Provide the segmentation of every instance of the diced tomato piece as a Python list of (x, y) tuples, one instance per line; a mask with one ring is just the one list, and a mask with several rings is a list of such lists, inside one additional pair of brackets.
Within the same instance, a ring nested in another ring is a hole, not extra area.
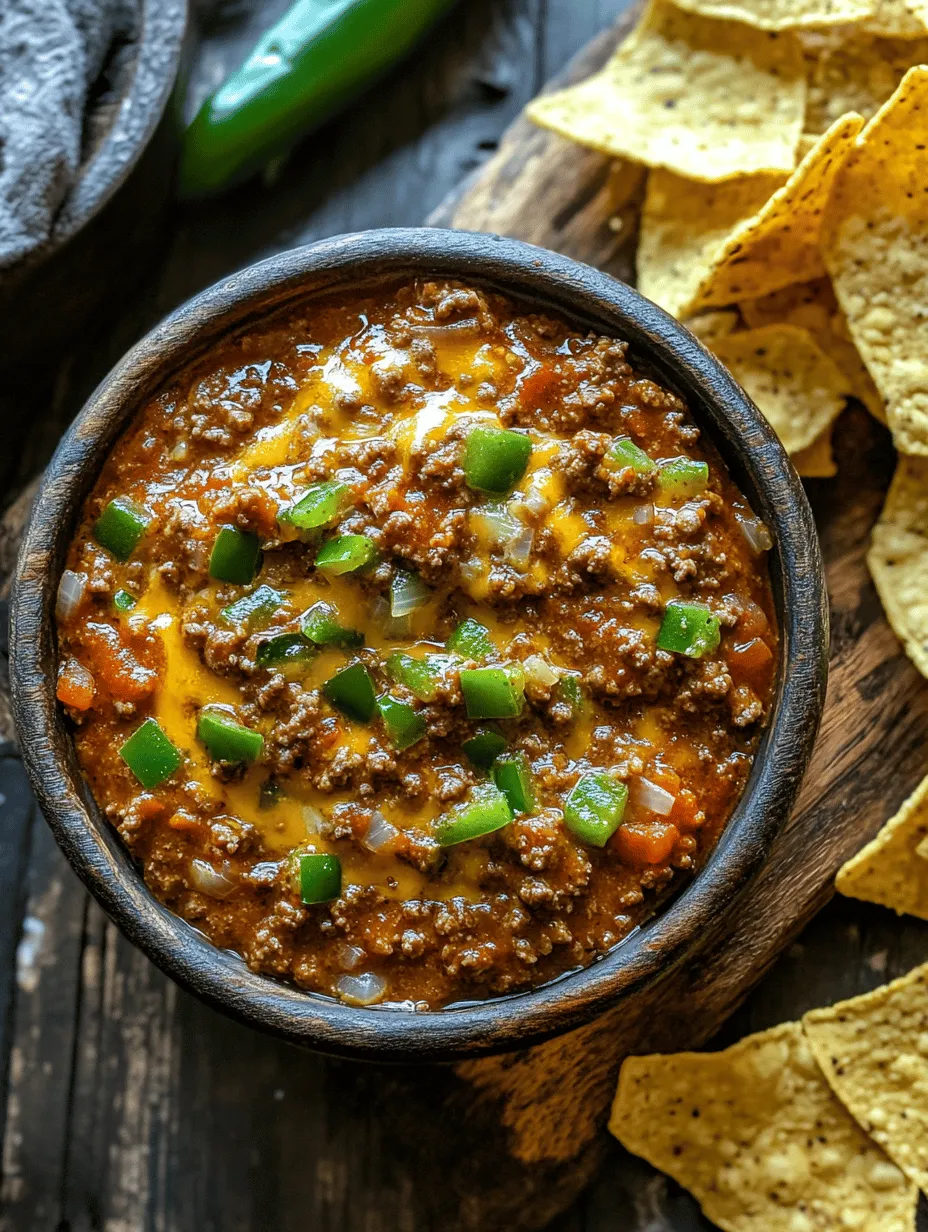
[(88, 710), (94, 700), (95, 684), (93, 674), (75, 658), (70, 657), (60, 666), (57, 683), (57, 697), (64, 704), (74, 709), (82, 711)]
[(167, 824), (174, 830), (183, 833), (197, 833), (201, 828), (201, 820), (186, 811), (182, 809), (174, 813), (168, 820)]
[(679, 793), (669, 816), (674, 825), (683, 831), (698, 828), (704, 819), (694, 793), (688, 789), (684, 789)]
[(645, 777), (659, 786), (674, 794), (680, 790), (681, 780), (678, 774), (669, 767), (659, 766), (653, 766), (645, 771)]
[(737, 630), (739, 637), (748, 640), (763, 635), (769, 631), (769, 622), (766, 615), (761, 607), (750, 601), (746, 601), (743, 606), (737, 622)]
[(617, 830), (612, 843), (622, 859), (634, 865), (654, 865), (663, 863), (669, 858), (679, 837), (679, 833), (675, 825), (660, 820), (644, 824), (624, 825)]
[(524, 407), (537, 408), (543, 405), (551, 391), (560, 383), (560, 377), (557, 371), (549, 367), (542, 366), (525, 378), (519, 386), (519, 397)]
[(736, 674), (751, 676), (764, 669), (772, 662), (773, 654), (768, 644), (761, 637), (756, 637), (745, 643), (740, 643), (728, 648), (726, 652), (726, 656), (729, 667)]
[(164, 801), (154, 795), (142, 794), (136, 798), (132, 806), (135, 816), (144, 821), (155, 820), (164, 814), (166, 807)]
[(158, 673), (142, 663), (133, 650), (122, 641), (119, 631), (111, 625), (92, 622), (85, 626), (84, 643), (90, 656), (95, 677), (117, 701), (136, 702), (146, 697), (157, 687)]

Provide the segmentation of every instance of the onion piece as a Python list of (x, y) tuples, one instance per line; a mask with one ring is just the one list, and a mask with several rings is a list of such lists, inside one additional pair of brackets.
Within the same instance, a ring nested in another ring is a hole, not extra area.
[(757, 554), (770, 550), (773, 546), (773, 539), (770, 531), (766, 524), (759, 518), (748, 518), (741, 515), (736, 515), (736, 519), (747, 542), (752, 551)]
[(641, 776), (637, 781), (635, 796), (635, 801), (638, 806), (662, 816), (668, 816), (676, 803), (676, 796), (648, 779)]
[(210, 897), (221, 900), (229, 897), (237, 888), (236, 883), (223, 873), (217, 870), (210, 864), (203, 860), (194, 858), (190, 864), (190, 872), (191, 880), (198, 891)]
[(365, 956), (365, 951), (361, 948), (344, 942), (338, 949), (337, 953), (339, 964), (342, 970), (346, 972), (354, 970), (359, 964)]
[(633, 522), (639, 525), (648, 525), (654, 522), (654, 506), (650, 504), (640, 505), (635, 507), (633, 513)]
[(307, 837), (314, 837), (322, 834), (326, 821), (324, 814), (317, 808), (311, 805), (304, 805), (301, 810), (301, 814)]
[(530, 655), (523, 662), (526, 683), (544, 687), (550, 687), (556, 684), (560, 678), (559, 673), (555, 671), (547, 661), (539, 655)]
[(356, 976), (352, 975), (343, 975), (336, 984), (336, 988), (342, 1000), (351, 1005), (362, 1006), (369, 1006), (381, 1000), (386, 990), (386, 984), (382, 977), (372, 972), (367, 972)]
[(398, 830), (388, 822), (381, 810), (376, 810), (371, 817), (367, 833), (362, 841), (367, 849), (374, 852), (378, 851), (398, 835)]
[(390, 605), (386, 599), (381, 596), (375, 602), (373, 608), (373, 615), (380, 627), (386, 639), (392, 641), (400, 641), (407, 640), (410, 635), (410, 625), (407, 617), (392, 617), (390, 609)]
[(399, 570), (394, 576), (391, 583), (390, 614), (393, 619), (402, 618), (424, 606), (429, 600), (431, 593), (429, 589), (416, 573)]
[(520, 572), (524, 572), (528, 566), (534, 544), (535, 532), (528, 528), (523, 528), (515, 537), (508, 540), (504, 552), (504, 559)]
[(471, 510), (470, 521), (477, 533), (482, 534), (491, 548), (503, 546), (524, 531), (524, 524), (510, 513), (505, 506), (492, 505)]
[(86, 574), (65, 570), (61, 576), (58, 589), (56, 603), (56, 614), (59, 620), (66, 620), (75, 612), (80, 605), (86, 592), (87, 580)]

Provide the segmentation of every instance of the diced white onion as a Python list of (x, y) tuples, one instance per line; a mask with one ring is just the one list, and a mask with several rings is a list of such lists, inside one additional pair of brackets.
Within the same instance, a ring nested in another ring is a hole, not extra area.
[(371, 817), (367, 833), (363, 841), (364, 845), (371, 851), (378, 851), (395, 837), (399, 831), (391, 825), (381, 811), (376, 810)]
[(408, 617), (395, 617), (391, 615), (390, 603), (381, 596), (375, 602), (373, 608), (373, 615), (387, 640), (398, 641), (406, 640), (410, 635), (410, 627)]
[(394, 618), (402, 618), (424, 606), (428, 601), (431, 593), (425, 584), (417, 574), (404, 571), (400, 571), (394, 576), (391, 586), (390, 615)]
[(339, 964), (342, 970), (347, 972), (355, 969), (365, 956), (365, 951), (359, 947), (344, 943), (337, 950)]
[(505, 560), (521, 573), (528, 567), (534, 543), (534, 531), (528, 528), (523, 528), (517, 535), (506, 543), (504, 554)]
[(531, 655), (523, 661), (526, 683), (548, 687), (556, 684), (560, 678), (558, 674), (545, 659), (538, 655)]
[(676, 801), (676, 797), (668, 791), (644, 777), (637, 779), (635, 798), (638, 805), (661, 816), (666, 816), (671, 812)]
[(320, 810), (311, 805), (304, 805), (301, 810), (302, 819), (304, 824), (306, 835), (310, 837), (318, 836), (322, 834), (326, 819)]
[(491, 548), (505, 545), (524, 530), (524, 524), (503, 506), (488, 506), (478, 509), (472, 510), (470, 516), (471, 523), (478, 534), (482, 534)]
[(633, 522), (640, 525), (648, 525), (654, 522), (654, 506), (650, 504), (636, 506), (633, 512)]
[(85, 574), (72, 571), (66, 569), (62, 574), (59, 585), (56, 602), (56, 614), (59, 619), (66, 620), (76, 611), (83, 599), (86, 590), (87, 578)]
[(350, 1005), (365, 1006), (371, 1005), (382, 999), (386, 989), (386, 983), (380, 976), (374, 973), (368, 972), (356, 976), (352, 975), (344, 975), (338, 980), (336, 987), (341, 999)]
[(540, 516), (547, 512), (551, 505), (550, 500), (538, 488), (530, 484), (523, 498), (523, 503), (533, 515)]
[(758, 553), (769, 551), (773, 545), (771, 532), (764, 522), (758, 518), (747, 518), (740, 515), (736, 515), (740, 528), (749, 546), (753, 552)]
[(204, 860), (192, 859), (190, 866), (191, 879), (196, 889), (210, 897), (218, 899), (224, 899), (230, 896), (236, 889), (236, 883)]

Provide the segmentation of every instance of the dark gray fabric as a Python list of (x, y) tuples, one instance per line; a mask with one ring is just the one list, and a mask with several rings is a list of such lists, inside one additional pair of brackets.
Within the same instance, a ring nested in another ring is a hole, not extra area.
[(88, 92), (99, 74), (115, 35), (126, 28), (127, 0), (0, 0), (0, 271), (18, 262), (48, 238), (57, 211), (69, 191), (79, 167), (84, 115)]

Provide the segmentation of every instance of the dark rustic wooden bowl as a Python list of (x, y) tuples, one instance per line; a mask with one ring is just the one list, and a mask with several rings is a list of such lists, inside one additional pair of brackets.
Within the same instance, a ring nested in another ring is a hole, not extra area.
[[(46, 817), (73, 867), (123, 931), (164, 971), (210, 1004), (255, 1027), (323, 1051), (371, 1059), (412, 1061), (460, 1058), (527, 1045), (579, 1025), (650, 984), (696, 952), (709, 927), (745, 891), (788, 816), (812, 747), (824, 699), (828, 634), (825, 587), (815, 529), (802, 487), (773, 431), (734, 381), (687, 330), (636, 292), (601, 272), (545, 250), (494, 236), (431, 229), (378, 231), (336, 238), (276, 256), (228, 278), (189, 301), (131, 350), (93, 395), (62, 441), (47, 472), (22, 544), (11, 605), (11, 666), (14, 706), (24, 759)], [(649, 921), (598, 962), (530, 992), (425, 1014), (382, 1008), (356, 1009), (252, 973), (236, 954), (214, 948), (201, 933), (162, 906), (147, 889), (115, 831), (100, 815), (81, 777), (67, 723), (55, 700), (56, 645), (53, 613), (59, 576), (82, 504), (116, 438), (138, 408), (172, 373), (228, 333), (298, 299), (406, 273), (453, 276), (499, 289), (630, 342), (632, 359), (683, 395), (776, 540), (769, 559), (782, 641), (774, 705), (747, 787), (716, 849), (695, 879)]]

